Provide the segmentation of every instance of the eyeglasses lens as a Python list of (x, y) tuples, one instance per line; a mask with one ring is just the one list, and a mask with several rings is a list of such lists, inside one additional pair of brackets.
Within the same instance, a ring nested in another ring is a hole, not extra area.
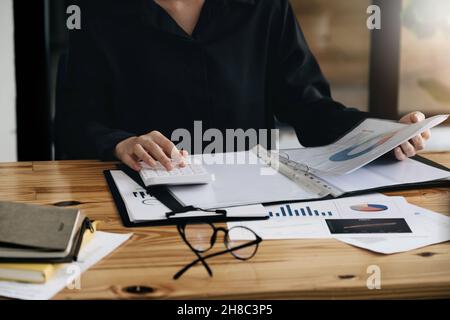
[[(234, 227), (229, 230), (225, 240), (226, 245), (228, 249), (232, 249), (246, 244), (257, 239), (255, 234), (250, 230), (246, 228), (240, 227)], [(231, 252), (235, 257), (242, 260), (246, 260), (252, 258), (256, 252), (257, 248), (257, 244), (248, 246)]]
[(211, 243), (211, 239), (214, 233), (214, 230), (212, 226), (208, 224), (190, 224), (185, 227), (184, 231), (186, 239), (193, 248), (201, 253), (210, 249), (212, 245)]

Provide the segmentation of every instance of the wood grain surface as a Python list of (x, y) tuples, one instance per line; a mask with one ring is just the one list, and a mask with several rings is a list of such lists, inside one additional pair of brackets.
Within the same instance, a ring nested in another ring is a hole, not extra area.
[[(99, 230), (122, 233), (134, 232), (132, 238), (117, 250), (82, 275), (81, 290), (64, 290), (57, 295), (55, 299), (217, 299), (222, 298), (245, 299), (251, 298), (290, 299), (371, 299), (400, 298), (450, 298), (450, 243), (435, 245), (401, 254), (389, 255), (376, 254), (350, 246), (333, 239), (311, 240), (263, 241), (256, 256), (252, 260), (244, 262), (236, 260), (230, 255), (224, 255), (208, 260), (215, 275), (210, 279), (202, 266), (193, 267), (179, 280), (172, 280), (173, 274), (195, 257), (180, 239), (175, 227), (161, 227), (126, 229), (122, 226), (102, 173), (106, 169), (113, 169), (116, 164), (96, 161), (64, 161), (60, 162), (36, 162), (0, 164), (0, 200), (51, 205), (62, 201), (74, 201), (92, 219), (101, 221)], [(430, 188), (387, 194), (404, 196), (412, 203), (450, 215), (450, 188)], [(381, 290), (368, 290), (366, 283), (368, 277), (367, 268), (372, 265), (379, 266), (381, 271)], [(450, 153), (427, 154), (426, 157), (450, 167)], [(213, 250), (220, 250), (222, 245), (220, 240)]]

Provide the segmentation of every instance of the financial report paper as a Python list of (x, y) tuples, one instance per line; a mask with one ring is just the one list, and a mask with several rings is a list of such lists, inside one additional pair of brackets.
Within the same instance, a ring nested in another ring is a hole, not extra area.
[[(414, 217), (412, 210), (408, 210), (409, 206), (404, 197), (387, 197), (377, 194), (330, 200), (284, 204), (280, 205), (265, 206), (270, 218), (262, 221), (229, 222), (227, 227), (240, 226), (244, 226), (252, 230), (265, 240), (286, 239), (308, 239), (337, 238), (341, 237), (340, 235), (332, 234), (327, 224), (327, 220), (354, 219), (405, 219), (412, 232), (410, 233), (391, 233), (389, 234), (377, 233), (377, 236), (397, 237), (396, 238), (424, 235), (426, 231)], [(351, 235), (355, 239), (373, 237), (374, 234), (360, 233)], [(239, 236), (236, 232), (235, 236), (237, 240), (246, 235)], [(349, 235), (342, 235), (342, 237), (348, 237)]]
[(284, 152), (289, 159), (307, 167), (313, 172), (317, 174), (336, 175), (343, 175), (353, 172), (392, 150), (415, 136), (441, 123), (447, 119), (449, 115), (439, 115), (420, 122), (408, 125), (386, 120), (372, 119), (367, 119), (335, 143), (321, 147), (293, 149)]

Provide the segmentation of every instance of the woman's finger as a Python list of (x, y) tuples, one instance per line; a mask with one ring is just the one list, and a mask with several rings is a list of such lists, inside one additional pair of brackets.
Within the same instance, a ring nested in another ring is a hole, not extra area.
[(427, 130), (421, 134), (422, 137), (425, 141), (430, 139), (431, 135), (431, 134), (430, 130)]
[(156, 166), (156, 162), (148, 153), (143, 147), (142, 145), (138, 144), (136, 144), (133, 151), (135, 156), (146, 164), (151, 167), (155, 167)]
[(136, 171), (142, 170), (141, 169), (141, 165), (130, 156), (131, 155), (126, 154), (122, 157), (121, 161), (127, 165), (127, 166)]
[(411, 143), (407, 142), (401, 145), (401, 148), (404, 154), (408, 157), (412, 157), (416, 155), (416, 153), (415, 149)]
[(398, 160), (402, 161), (406, 159), (407, 158), (406, 155), (405, 155), (400, 147), (398, 147), (394, 149), (394, 153), (397, 159)]
[[(180, 150), (178, 150), (172, 141), (167, 138), (162, 134), (158, 132), (153, 132), (151, 135), (152, 139), (170, 159), (172, 163), (173, 162), (178, 166), (183, 167), (186, 165), (182, 156), (180, 156)], [(167, 169), (170, 170), (172, 169)]]
[(421, 135), (418, 135), (411, 139), (411, 142), (416, 151), (419, 151), (424, 149), (424, 142)]
[(421, 112), (414, 112), (413, 114), (412, 112), (411, 118), (411, 122), (414, 123), (415, 123), (425, 120), (425, 115)]
[(172, 141), (167, 138), (162, 134), (158, 132), (151, 134), (152, 139), (156, 144), (160, 146), (164, 153), (171, 158), (172, 158), (179, 155), (179, 151), (173, 143)]
[(163, 151), (161, 147), (153, 141), (144, 139), (142, 142), (142, 145), (153, 158), (158, 161), (169, 171), (173, 169), (173, 166), (171, 161), (166, 155)]

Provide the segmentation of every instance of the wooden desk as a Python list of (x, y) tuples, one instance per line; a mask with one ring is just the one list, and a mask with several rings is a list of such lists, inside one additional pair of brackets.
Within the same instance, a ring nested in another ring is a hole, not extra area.
[[(373, 253), (344, 244), (332, 239), (318, 240), (263, 241), (257, 255), (251, 261), (241, 262), (228, 255), (219, 256), (209, 261), (215, 276), (210, 279), (202, 266), (193, 267), (179, 281), (172, 280), (173, 274), (195, 257), (183, 243), (174, 227), (159, 227), (139, 229), (123, 229), (102, 173), (103, 169), (112, 169), (115, 164), (92, 161), (67, 161), (62, 162), (35, 162), (0, 164), (0, 200), (45, 204), (51, 204), (62, 201), (78, 201), (82, 203), (79, 207), (93, 219), (102, 221), (100, 230), (123, 233), (134, 232), (134, 236), (120, 248), (82, 275), (81, 290), (65, 290), (57, 295), (56, 299), (172, 298), (176, 299), (233, 298), (300, 298), (304, 299), (319, 298), (331, 299), (352, 298), (421, 298), (450, 297), (450, 242), (405, 253), (387, 256)], [(434, 188), (413, 191), (390, 193), (406, 196), (409, 202), (450, 215), (450, 188)], [(368, 277), (367, 267), (374, 264), (381, 268), (381, 290), (367, 290), (366, 283)], [(426, 155), (431, 159), (450, 167), (450, 153)], [(133, 286), (143, 286), (153, 289), (145, 294), (128, 293), (126, 289)]]

